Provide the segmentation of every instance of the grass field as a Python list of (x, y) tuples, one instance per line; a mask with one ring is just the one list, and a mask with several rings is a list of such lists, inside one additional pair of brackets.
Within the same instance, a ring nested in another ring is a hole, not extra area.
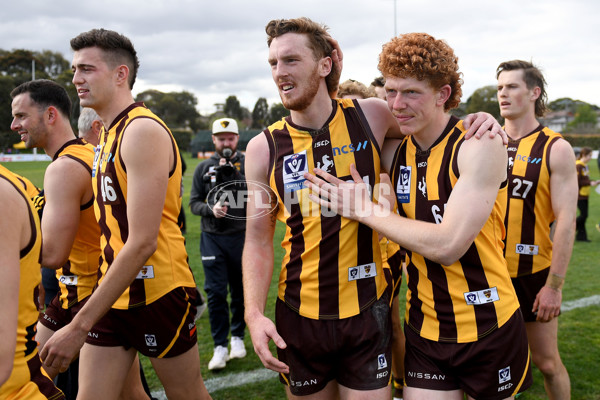
[[(563, 361), (570, 373), (572, 388), (572, 399), (577, 400), (600, 400), (600, 370), (598, 366), (600, 358), (600, 305), (593, 305), (564, 312), (559, 321), (559, 344)], [(204, 381), (214, 381), (217, 377), (231, 380), (231, 387), (211, 392), (214, 399), (281, 399), (285, 397), (283, 386), (274, 378), (237, 387), (234, 374), (263, 369), (262, 364), (253, 351), (248, 333), (245, 340), (249, 355), (244, 359), (231, 360), (225, 369), (219, 372), (208, 371), (207, 365), (212, 355), (213, 346), (208, 321), (207, 312), (198, 322), (198, 343)], [(587, 226), (590, 243), (575, 242), (573, 253), (563, 293), (564, 302), (600, 294), (600, 281), (595, 274), (600, 272), (600, 233), (593, 226), (600, 221), (600, 195), (594, 192), (590, 195), (590, 215)], [(187, 223), (186, 239), (190, 262), (200, 289), (204, 281), (199, 251), (200, 218), (192, 215), (186, 207)], [(2, 163), (8, 168), (31, 179), (36, 185), (43, 186), (43, 171), (48, 163), (42, 162)], [(267, 311), (268, 316), (273, 317), (277, 277), (279, 262), (283, 255), (279, 243), (283, 234), (283, 227), (278, 225), (275, 241), (275, 271), (268, 300)], [(541, 374), (534, 367), (534, 385), (518, 399), (522, 400), (546, 399)], [(186, 155), (187, 171), (184, 177), (184, 205), (188, 203), (193, 171), (199, 160), (193, 159)], [(160, 383), (156, 378), (148, 360), (143, 359), (144, 367), (152, 389), (156, 390), (160, 389)], [(595, 159), (590, 163), (591, 179), (600, 179)], [(404, 286), (401, 295), (406, 291)]]

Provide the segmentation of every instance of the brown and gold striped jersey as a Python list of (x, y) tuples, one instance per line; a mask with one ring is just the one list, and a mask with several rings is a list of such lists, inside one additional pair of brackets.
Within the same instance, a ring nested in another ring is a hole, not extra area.
[(341, 319), (356, 315), (368, 307), (384, 293), (390, 280), (388, 271), (383, 270), (377, 233), (365, 225), (342, 217), (326, 209), (322, 209), (308, 199), (308, 189), (304, 187), (303, 172), (311, 172), (315, 166), (343, 180), (351, 180), (349, 165), (354, 164), (365, 181), (372, 187), (379, 182), (380, 164), (380, 149), (357, 102), (347, 99), (333, 101), (333, 112), (324, 127), (316, 131), (303, 128), (294, 124), (289, 117), (277, 122), (264, 131), (269, 145), (270, 157), (269, 184), (278, 197), (278, 219), (286, 224), (286, 233), (281, 245), (285, 250), (279, 282), (279, 298), (301, 315), (313, 319)]
[(177, 287), (195, 287), (195, 282), (187, 260), (184, 238), (178, 225), (177, 221), (181, 206), (181, 195), (182, 167), (178, 148), (171, 132), (163, 122), (141, 103), (134, 103), (122, 112), (113, 122), (108, 131), (102, 129), (100, 143), (96, 150), (92, 178), (95, 197), (94, 207), (101, 231), (101, 247), (102, 251), (100, 284), (128, 237), (127, 202), (127, 173), (121, 154), (121, 143), (130, 123), (139, 118), (150, 118), (162, 127), (171, 140), (174, 156), (175, 166), (169, 173), (166, 197), (161, 219), (156, 251), (147, 261), (131, 284), (114, 304), (113, 308), (126, 309), (149, 304)]
[[(88, 297), (92, 292), (98, 280), (98, 273), (100, 254), (100, 229), (95, 217), (92, 198), (88, 203), (81, 206), (79, 225), (67, 263), (55, 273), (59, 283), (60, 293), (60, 303), (62, 308), (66, 309)], [(67, 157), (80, 163), (90, 174), (91, 179), (94, 156), (94, 146), (78, 138), (65, 143), (55, 154), (54, 161), (60, 157)]]
[(535, 273), (550, 267), (552, 256), (552, 242), (550, 238), (550, 225), (555, 219), (551, 202), (549, 156), (552, 145), (563, 136), (540, 125), (534, 131), (522, 138), (515, 141), (509, 138), (508, 151), (509, 162), (508, 169), (508, 203), (505, 223), (507, 232), (506, 239), (505, 255), (511, 277), (521, 276)]
[(39, 368), (39, 358), (35, 338), (38, 315), (37, 298), (39, 285), (41, 281), (40, 258), (42, 240), (39, 219), (29, 196), (23, 187), (21, 179), (0, 164), (0, 179), (4, 179), (13, 185), (28, 205), (29, 211), (29, 222), (31, 229), (31, 235), (29, 243), (20, 253), (20, 268), (17, 334), (17, 339), (12, 372), (9, 378), (0, 388), (0, 398), (33, 398), (21, 396), (22, 389), (31, 379), (32, 372), (28, 364), (37, 362)]
[[(409, 327), (426, 339), (443, 342), (467, 343), (475, 341), (507, 322), (519, 306), (503, 257), (504, 220), (506, 197), (506, 183), (500, 189), (491, 214), (480, 232), (464, 255), (452, 265), (441, 265), (409, 250), (407, 254), (408, 289), (405, 320)], [(444, 132), (428, 150), (421, 150), (411, 136), (405, 138), (395, 153), (390, 175), (397, 195), (399, 214), (408, 218), (434, 223), (441, 223), (447, 202), (459, 177), (457, 156), (464, 139), (465, 128), (457, 118), (452, 116)], [(470, 212), (466, 204), (465, 213)]]

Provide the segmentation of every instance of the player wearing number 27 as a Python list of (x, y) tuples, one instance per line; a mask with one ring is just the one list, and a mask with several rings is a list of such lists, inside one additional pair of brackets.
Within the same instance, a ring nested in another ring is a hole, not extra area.
[[(515, 60), (501, 63), (497, 69), (498, 87), (498, 98), (501, 114), (506, 120), (505, 128), (509, 138), (508, 152), (509, 198), (505, 225), (507, 230), (505, 253), (508, 266), (524, 315), (533, 360), (544, 376), (545, 388), (550, 399), (566, 399), (570, 397), (570, 383), (568, 373), (560, 358), (557, 342), (558, 317), (562, 298), (561, 291), (571, 255), (574, 237), (578, 188), (574, 153), (570, 145), (559, 134), (540, 124), (536, 118), (544, 115), (546, 97), (544, 77), (538, 68), (526, 61)], [(555, 227), (553, 240), (549, 228), (554, 221)]]

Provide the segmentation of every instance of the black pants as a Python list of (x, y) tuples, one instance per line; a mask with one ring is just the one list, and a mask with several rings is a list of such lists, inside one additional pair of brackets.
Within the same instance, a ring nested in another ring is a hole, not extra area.
[[(205, 232), (201, 232), (201, 242), (200, 247), (205, 278), (204, 289), (207, 295), (207, 302), (209, 314), (209, 319), (214, 345), (227, 347), (229, 333), (234, 336), (243, 338), (245, 330), (244, 311), (244, 302), (242, 280), (242, 267), (241, 262), (245, 233), (245, 231), (228, 235), (219, 235)], [(228, 291), (231, 299), (228, 305)]]
[(576, 240), (588, 240), (585, 225), (588, 215), (588, 198), (583, 199), (579, 199), (577, 203), (579, 211), (579, 215), (576, 219)]

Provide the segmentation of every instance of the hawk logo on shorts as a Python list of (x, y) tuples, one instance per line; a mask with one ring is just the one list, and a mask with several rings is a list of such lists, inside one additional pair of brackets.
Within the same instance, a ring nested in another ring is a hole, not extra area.
[(145, 341), (147, 346), (150, 347), (156, 347), (157, 345), (157, 343), (156, 338), (154, 334), (145, 334)]
[(499, 370), (498, 372), (499, 376), (499, 383), (501, 384), (503, 383), (511, 380), (511, 377), (510, 366)]
[(378, 369), (382, 369), (387, 368), (387, 361), (385, 355), (386, 354), (380, 354), (378, 357)]

